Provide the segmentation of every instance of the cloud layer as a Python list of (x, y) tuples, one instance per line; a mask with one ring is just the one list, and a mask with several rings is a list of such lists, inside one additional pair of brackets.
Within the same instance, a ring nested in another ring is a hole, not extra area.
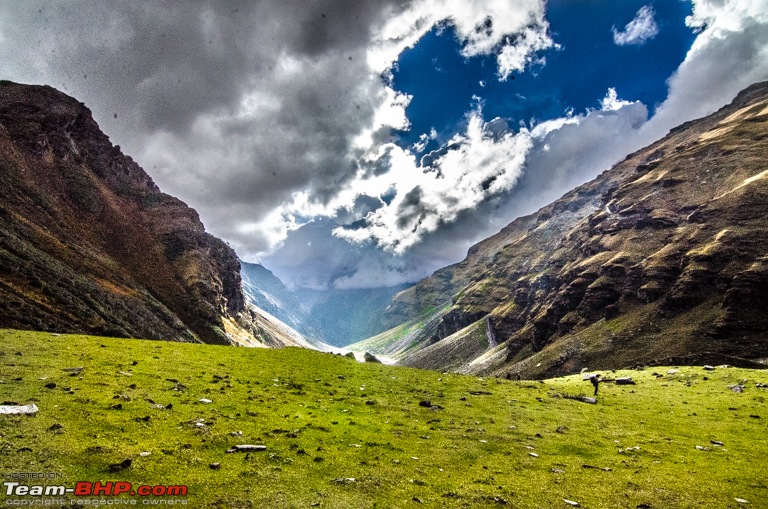
[(654, 38), (658, 33), (658, 26), (654, 18), (655, 13), (649, 4), (640, 8), (637, 12), (635, 18), (628, 23), (622, 31), (618, 31), (614, 26), (612, 30), (614, 43), (621, 46), (626, 45), (640, 45)]
[[(768, 77), (768, 0), (695, 0), (688, 25), (699, 34), (684, 62), (669, 80), (669, 96), (648, 120), (648, 107), (608, 89), (591, 109), (523, 128), (483, 117), (481, 100), (469, 111), (461, 130), (438, 150), (428, 154), (396, 145), (391, 132), (409, 127), (406, 109), (411, 98), (393, 91), (386, 77), (398, 55), (435, 26), (454, 25), (463, 56), (491, 55), (495, 58), (497, 78), (506, 81), (534, 66), (544, 65), (545, 50), (559, 47), (549, 31), (544, 0), (358, 0), (318, 0), (297, 6), (280, 1), (202, 2), (51, 1), (0, 2), (0, 71), (4, 79), (55, 85), (87, 103), (104, 130), (145, 168), (166, 192), (177, 195), (198, 209), (209, 230), (225, 239), (248, 261), (262, 260), (288, 283), (316, 286), (363, 287), (412, 281), (463, 257), (469, 245), (497, 231), (519, 214), (529, 213), (603, 171), (627, 153), (649, 143), (679, 123), (714, 111), (747, 85)], [(612, 31), (616, 44), (640, 45), (661, 30), (647, 5), (621, 30)]]

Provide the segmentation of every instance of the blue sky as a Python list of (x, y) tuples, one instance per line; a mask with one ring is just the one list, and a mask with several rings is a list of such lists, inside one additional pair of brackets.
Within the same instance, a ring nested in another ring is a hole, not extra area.
[[(463, 126), (465, 113), (471, 109), (477, 97), (481, 98), (486, 118), (502, 117), (515, 125), (524, 121), (529, 127), (532, 119), (547, 120), (563, 116), (568, 110), (579, 111), (598, 107), (608, 88), (613, 86), (621, 98), (642, 101), (651, 111), (667, 97), (666, 80), (683, 60), (696, 36), (684, 22), (691, 11), (690, 3), (685, 1), (660, 2), (652, 5), (659, 31), (656, 36), (642, 44), (620, 46), (614, 43), (612, 28), (622, 29), (646, 3), (635, 1), (616, 2), (559, 0), (547, 3), (547, 15), (553, 40), (561, 46), (540, 53), (546, 61), (503, 81), (498, 79), (495, 57), (491, 55), (466, 58), (459, 53), (461, 45), (451, 25), (437, 27), (428, 32), (415, 46), (402, 52), (393, 73), (393, 89), (413, 96), (406, 111), (411, 124), (409, 131), (399, 131), (402, 145), (413, 145), (421, 134), (435, 129), (444, 142)], [(438, 148), (436, 139), (426, 150)]]
[(604, 171), (627, 154), (658, 139), (680, 123), (712, 113), (754, 82), (768, 79), (768, 0), (358, 0), (185, 2), (104, 0), (30, 0), (0, 3), (0, 77), (17, 82), (51, 84), (85, 103), (111, 140), (142, 165), (162, 189), (196, 208), (208, 231), (226, 240), (244, 261), (261, 262), (289, 285), (346, 288), (389, 286), (414, 281), (463, 258), (471, 245), (497, 232), (515, 218), (534, 211)]

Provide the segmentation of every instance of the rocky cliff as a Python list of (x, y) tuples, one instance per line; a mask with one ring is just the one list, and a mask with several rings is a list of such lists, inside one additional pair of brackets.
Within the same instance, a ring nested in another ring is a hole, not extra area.
[(84, 104), (50, 87), (22, 85), (4, 81), (0, 83), (0, 327), (98, 334), (112, 336), (262, 346), (277, 346), (294, 343), (270, 332), (254, 311), (246, 306), (242, 292), (238, 258), (224, 242), (206, 233), (196, 212), (178, 199), (161, 192), (149, 176), (102, 133)]
[(584, 368), (612, 368), (652, 363), (723, 362), (753, 366), (768, 362), (768, 143), (768, 82), (745, 89), (732, 103), (711, 116), (681, 125), (660, 141), (629, 156), (613, 168), (531, 215), (519, 218), (496, 235), (471, 248), (465, 261), (441, 270), (395, 298), (388, 312), (392, 330), (366, 341), (360, 347), (397, 357), (406, 365), (508, 376), (538, 377), (574, 372)]

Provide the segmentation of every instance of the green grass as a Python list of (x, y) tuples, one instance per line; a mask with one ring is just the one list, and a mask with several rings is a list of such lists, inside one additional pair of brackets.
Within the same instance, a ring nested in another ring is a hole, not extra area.
[[(459, 507), (566, 508), (563, 498), (579, 502), (584, 508), (737, 508), (736, 497), (752, 501), (751, 507), (768, 507), (765, 459), (768, 455), (766, 392), (755, 384), (768, 382), (767, 372), (730, 368), (707, 372), (695, 367), (680, 368), (680, 373), (668, 375), (666, 367), (605, 375), (632, 375), (638, 386), (602, 385), (597, 406), (557, 396), (592, 391), (579, 375), (539, 383), (484, 379), (357, 362), (344, 358), (302, 349), (268, 350), (73, 336), (0, 330), (0, 388), (3, 400), (39, 405), (37, 416), (0, 416), (0, 472), (62, 472), (69, 487), (78, 481), (126, 481), (138, 484), (188, 484), (190, 506), (233, 508), (333, 507)], [(265, 444), (266, 452), (226, 454), (226, 450), (235, 444)], [(108, 466), (132, 457), (133, 466), (118, 473), (108, 473)], [(744, 393), (736, 394), (727, 387), (746, 380)], [(71, 377), (63, 368), (83, 366), (81, 374)], [(437, 411), (418, 405), (423, 399), (444, 408)], [(150, 401), (168, 406), (172, 409), (154, 409)], [(213, 461), (222, 464), (219, 471), (208, 467)], [(203, 418), (205, 427), (193, 424)]]

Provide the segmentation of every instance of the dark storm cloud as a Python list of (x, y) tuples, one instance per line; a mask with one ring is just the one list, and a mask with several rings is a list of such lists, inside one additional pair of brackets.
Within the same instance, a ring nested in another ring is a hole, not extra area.
[[(218, 235), (236, 233), (232, 225), (269, 211), (301, 188), (312, 187), (312, 199), (321, 203), (328, 200), (342, 182), (350, 178), (356, 169), (348, 157), (351, 139), (372, 121), (380, 78), (371, 74), (365, 59), (372, 29), (394, 2), (375, 0), (327, 0), (301, 3), (270, 1), (215, 2), (31, 1), (6, 2), (0, 5), (1, 69), (5, 79), (51, 84), (86, 102), (105, 131), (154, 176), (164, 190), (179, 195), (200, 209), (202, 216)], [(237, 243), (248, 251), (263, 249), (269, 244), (235, 235)], [(232, 201), (237, 210), (224, 210), (222, 200)]]

